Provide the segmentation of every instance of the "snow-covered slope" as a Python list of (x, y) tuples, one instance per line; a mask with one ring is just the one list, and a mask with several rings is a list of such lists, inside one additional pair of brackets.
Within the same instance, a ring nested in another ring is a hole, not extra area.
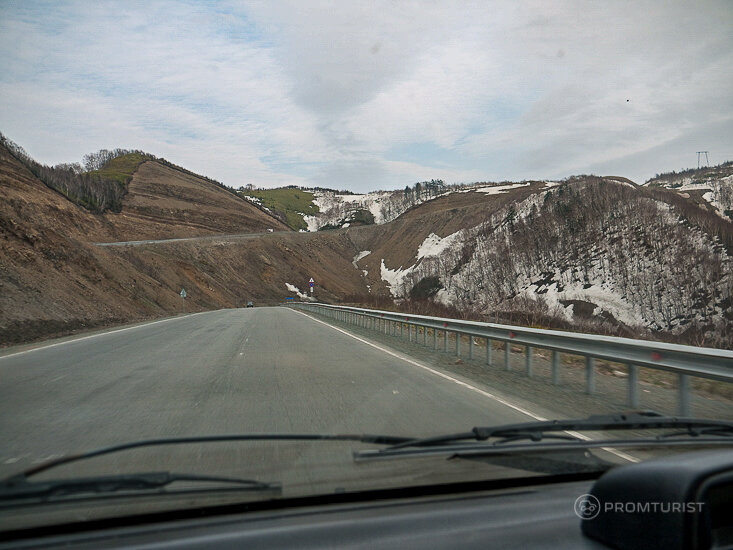
[(461, 308), (485, 312), (518, 310), (530, 306), (569, 320), (577, 317), (576, 306), (597, 316), (629, 325), (678, 332), (692, 326), (724, 326), (732, 321), (731, 298), (733, 287), (732, 261), (719, 239), (693, 225), (665, 202), (642, 189), (617, 179), (586, 177), (562, 183), (548, 182), (534, 193), (491, 214), (485, 222), (442, 238), (431, 233), (417, 249), (412, 265), (391, 266), (381, 260), (381, 277), (397, 300), (407, 297), (416, 284), (428, 277), (438, 277), (441, 287), (433, 299)]
[(393, 220), (410, 208), (436, 197), (438, 193), (419, 193), (399, 191), (381, 191), (358, 195), (354, 194), (340, 194), (328, 191), (315, 191), (315, 198), (313, 202), (319, 209), (319, 213), (315, 215), (303, 216), (308, 226), (308, 231), (316, 231), (322, 228), (329, 228), (348, 227), (352, 225), (382, 224)]
[[(442, 182), (431, 185), (429, 181), (427, 184), (421, 184), (398, 191), (381, 191), (364, 194), (341, 194), (331, 191), (315, 190), (313, 204), (318, 207), (319, 213), (315, 215), (307, 215), (303, 217), (308, 226), (308, 231), (317, 231), (322, 228), (334, 228), (368, 224), (382, 224), (392, 221), (411, 208), (436, 198), (456, 193), (465, 193), (476, 191), (488, 195), (502, 194), (523, 187), (529, 186), (531, 182), (493, 184), (481, 183), (466, 185), (444, 186)], [(547, 182), (551, 186), (558, 182)]]
[(684, 171), (680, 173), (672, 172), (659, 175), (645, 183), (646, 186), (655, 187), (663, 187), (674, 190), (682, 196), (688, 198), (692, 197), (702, 201), (710, 206), (718, 215), (727, 220), (733, 220), (733, 162), (727, 162), (717, 166)]

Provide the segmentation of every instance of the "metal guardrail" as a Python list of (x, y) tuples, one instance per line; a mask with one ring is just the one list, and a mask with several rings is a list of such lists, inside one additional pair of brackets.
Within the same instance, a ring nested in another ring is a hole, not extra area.
[(560, 353), (585, 356), (586, 394), (595, 393), (595, 358), (626, 364), (628, 371), (628, 404), (637, 409), (639, 405), (638, 380), (638, 367), (644, 367), (676, 373), (679, 378), (679, 415), (690, 416), (690, 376), (733, 383), (733, 351), (570, 332), (539, 329), (391, 312), (371, 309), (303, 302), (287, 305), (390, 334), (404, 336), (406, 326), (408, 340), (418, 340), (419, 327), (423, 328), (423, 345), (428, 345), (428, 329), (432, 329), (432, 347), (437, 350), (441, 339), (444, 351), (448, 352), (449, 334), (455, 334), (455, 355), (460, 356), (462, 335), (468, 336), (468, 359), (474, 359), (474, 338), (486, 339), (486, 365), (492, 365), (492, 341), (504, 342), (504, 369), (511, 370), (511, 343), (525, 346), (525, 369), (528, 376), (532, 377), (532, 357), (534, 348), (552, 350), (552, 384), (559, 384)]

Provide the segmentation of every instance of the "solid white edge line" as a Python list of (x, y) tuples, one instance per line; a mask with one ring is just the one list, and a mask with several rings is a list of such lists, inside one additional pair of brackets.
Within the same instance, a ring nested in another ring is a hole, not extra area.
[(176, 320), (180, 320), (207, 313), (213, 312), (218, 310), (211, 310), (209, 311), (199, 312), (177, 317), (173, 317), (156, 321), (153, 321), (129, 327), (121, 328), (72, 339), (33, 348), (18, 352), (0, 356), (0, 360), (25, 354), (37, 351), (74, 343), (89, 339), (127, 331), (151, 326), (152, 325), (164, 323)]
[[(290, 308), (286, 309), (300, 314), (312, 320), (322, 324), (332, 329), (342, 333), (350, 337), (407, 363), (427, 371), (433, 374), (498, 402), (510, 408), (539, 421), (546, 421), (547, 419), (528, 410), (490, 393), (465, 382), (459, 380), (406, 357), (401, 356), (387, 349), (359, 337), (346, 331), (298, 310)], [(602, 449), (619, 457), (630, 462), (639, 462), (640, 459), (616, 449), (604, 447)], [(580, 433), (571, 431), (565, 431), (570, 435), (586, 441), (592, 441), (592, 438)]]

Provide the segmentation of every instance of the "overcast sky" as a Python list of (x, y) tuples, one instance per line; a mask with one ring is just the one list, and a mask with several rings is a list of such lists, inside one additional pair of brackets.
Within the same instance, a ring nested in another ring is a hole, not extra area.
[(733, 158), (733, 1), (620, 2), (431, 2), (427, 1), (161, 2), (45, 2), (0, 0), (0, 131), (45, 164), (80, 161), (84, 153), (114, 147), (142, 149), (231, 186), (315, 185), (360, 191), (394, 188), (433, 178), (461, 182), (558, 178), (585, 173), (626, 176), (640, 183), (660, 172), (696, 166), (696, 151), (709, 150), (711, 165)]

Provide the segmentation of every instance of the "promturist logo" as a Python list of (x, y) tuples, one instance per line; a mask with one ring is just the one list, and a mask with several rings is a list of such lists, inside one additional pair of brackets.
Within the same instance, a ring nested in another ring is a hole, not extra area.
[(583, 520), (588, 520), (593, 519), (598, 516), (601, 507), (598, 499), (594, 496), (590, 494), (583, 494), (576, 499), (574, 506), (575, 514)]
[(701, 513), (703, 508), (703, 502), (635, 502), (631, 501), (627, 502), (604, 502), (602, 505), (598, 498), (590, 494), (583, 494), (577, 498), (574, 504), (574, 510), (576, 515), (583, 520), (591, 520), (597, 517), (602, 510), (605, 513), (628, 514), (643, 514), (647, 513), (658, 514), (677, 513), (675, 514), (690, 513)]

